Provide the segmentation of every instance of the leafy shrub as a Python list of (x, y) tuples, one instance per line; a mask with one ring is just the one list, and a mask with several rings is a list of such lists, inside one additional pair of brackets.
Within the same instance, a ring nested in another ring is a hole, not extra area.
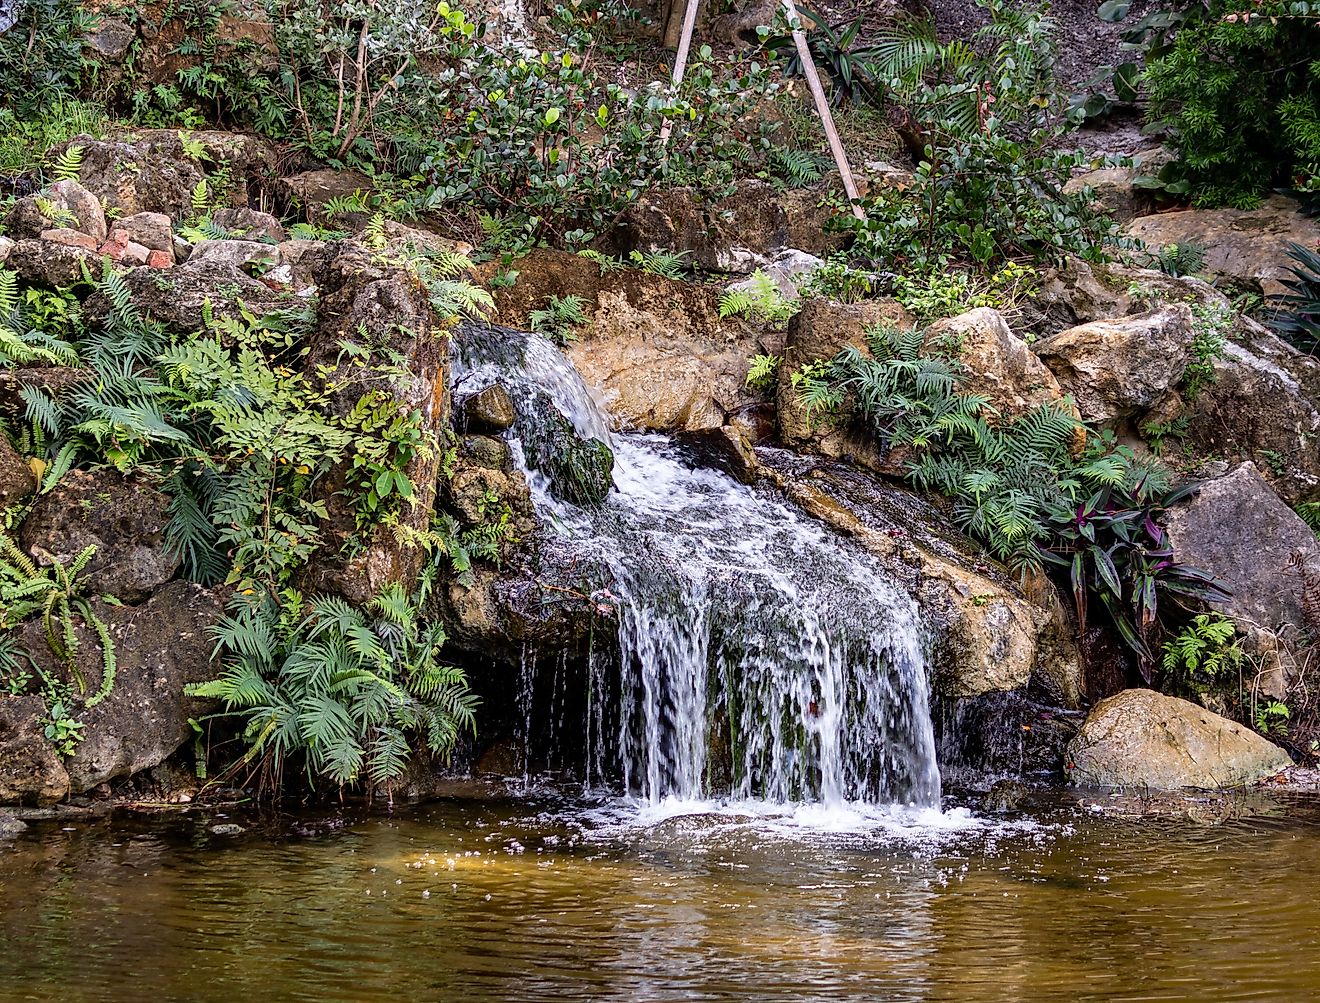
[(785, 298), (773, 280), (758, 267), (745, 286), (726, 290), (721, 296), (719, 303), (719, 315), (722, 319), (734, 316), (743, 316), (753, 321), (782, 326), (798, 311), (797, 303)]
[(223, 700), (228, 713), (243, 719), (242, 736), (248, 747), (242, 762), (258, 761), (278, 789), (286, 761), (302, 760), (308, 781), (327, 780), (342, 787), (366, 779), (373, 785), (387, 785), (403, 776), (411, 751), (410, 739), (419, 739), (433, 754), (448, 755), (462, 730), (473, 728), (476, 703), (460, 670), (440, 664), (438, 654), (445, 639), (442, 629), (419, 619), (425, 593), (411, 597), (398, 584), (384, 590), (359, 611), (336, 597), (304, 598), (293, 591), (251, 602), (239, 595), (214, 632), (225, 661), (218, 679), (189, 687), (190, 694)]
[(1233, 621), (1219, 614), (1209, 613), (1196, 615), (1189, 624), (1165, 643), (1162, 650), (1161, 665), (1167, 684), (1189, 696), (1197, 696), (1225, 688), (1227, 683), (1238, 684), (1238, 676), (1246, 657), (1234, 638), (1236, 628)]
[[(1146, 67), (1142, 79), (1149, 96), (1148, 117), (1152, 125), (1170, 129), (1180, 162), (1155, 183), (1172, 195), (1188, 195), (1199, 205), (1226, 204), (1251, 208), (1270, 187), (1310, 187), (1320, 172), (1320, 61), (1316, 55), (1315, 25), (1320, 6), (1308, 0), (1166, 0), (1125, 32), (1125, 39), (1144, 53)], [(1133, 5), (1125, 0), (1110, 0), (1101, 7), (1101, 17), (1118, 21), (1128, 16)]]
[[(846, 102), (860, 104), (877, 100), (874, 72), (870, 64), (875, 54), (869, 47), (854, 47), (864, 19), (858, 16), (842, 27), (834, 27), (825, 16), (801, 5), (795, 5), (799, 15), (805, 15), (805, 21), (798, 19), (817, 69), (823, 69), (831, 87), (831, 103), (840, 104)], [(804, 76), (804, 68), (794, 40), (789, 30), (793, 27), (783, 22), (783, 31), (771, 34), (767, 27), (761, 42), (768, 51), (784, 58), (783, 72), (786, 77)], [(780, 11), (777, 19), (782, 23), (785, 17)]]
[(589, 319), (584, 312), (584, 301), (577, 295), (570, 294), (562, 297), (554, 295), (548, 297), (545, 307), (529, 311), (529, 325), (531, 330), (544, 335), (562, 346), (576, 339), (575, 328), (588, 323)]

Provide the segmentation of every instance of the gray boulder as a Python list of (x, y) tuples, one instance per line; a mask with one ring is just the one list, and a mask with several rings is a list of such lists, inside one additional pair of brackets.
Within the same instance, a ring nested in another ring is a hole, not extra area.
[(1194, 333), (1192, 311), (1186, 304), (1177, 304), (1134, 316), (1089, 323), (1054, 334), (1034, 345), (1036, 353), (1057, 378), (1061, 388), (1073, 397), (1083, 419), (1104, 422), (1139, 416), (1153, 406), (1183, 378)]
[(94, 592), (110, 594), (126, 602), (136, 602), (176, 575), (181, 562), (164, 544), (168, 498), (143, 482), (106, 470), (70, 471), (54, 489), (39, 498), (20, 529), (20, 545), (42, 566), (58, 561), (68, 566), (87, 545), (98, 548), (85, 573), (87, 585)]
[(1083, 786), (1177, 790), (1183, 788), (1216, 789), (1240, 787), (1269, 777), (1291, 766), (1291, 760), (1283, 750), (1251, 730), (1192, 703), (1148, 690), (1126, 690), (1095, 705), (1076, 737), (1067, 745), (1067, 771), (1072, 782)]

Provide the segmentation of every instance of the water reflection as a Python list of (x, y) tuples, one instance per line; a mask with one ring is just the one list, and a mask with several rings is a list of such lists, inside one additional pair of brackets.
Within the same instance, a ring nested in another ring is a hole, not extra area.
[(1320, 830), (1312, 817), (1231, 819), (1211, 826), (1184, 819), (1112, 820), (1069, 805), (1028, 824), (988, 825), (965, 817), (945, 829), (879, 827), (868, 834), (802, 831), (728, 813), (716, 818), (676, 817), (632, 827), (607, 814), (516, 803), (453, 803), (398, 817), (363, 816), (312, 838), (294, 836), (289, 822), (234, 838), (212, 837), (208, 818), (130, 819), (41, 827), (0, 848), (0, 1000), (190, 1000), (400, 1000), (839, 1000), (934, 1001), (1305, 1000), (1320, 992)]

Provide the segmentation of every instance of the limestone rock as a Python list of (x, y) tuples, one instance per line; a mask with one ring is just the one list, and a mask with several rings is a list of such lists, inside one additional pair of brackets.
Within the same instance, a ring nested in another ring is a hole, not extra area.
[(98, 21), (94, 29), (85, 36), (85, 43), (94, 53), (108, 62), (122, 60), (127, 54), (130, 46), (137, 37), (137, 33), (133, 26), (122, 19), (102, 16)]
[(928, 330), (925, 338), (928, 345), (937, 339), (946, 339), (959, 347), (958, 358), (968, 372), (961, 382), (962, 390), (987, 396), (995, 408), (1005, 416), (1019, 416), (1039, 405), (1059, 400), (1063, 396), (1058, 381), (1026, 343), (1015, 335), (1002, 315), (991, 308), (981, 308), (934, 323)]
[(5, 219), (5, 231), (17, 238), (40, 237), (44, 231), (66, 228), (86, 234), (98, 243), (106, 238), (107, 230), (106, 218), (101, 203), (92, 192), (77, 181), (63, 180), (51, 185), (40, 198), (52, 207), (51, 215), (44, 214), (35, 194), (19, 199), (10, 210)]
[(57, 560), (67, 566), (87, 545), (98, 547), (84, 574), (89, 588), (132, 603), (175, 576), (181, 559), (169, 551), (164, 541), (168, 498), (141, 481), (126, 478), (110, 470), (70, 471), (52, 491), (40, 497), (23, 523), (19, 535), (20, 545), (42, 566)]
[(1143, 217), (1133, 221), (1125, 228), (1128, 235), (1141, 239), (1153, 250), (1172, 243), (1197, 242), (1206, 248), (1205, 273), (1234, 288), (1262, 293), (1269, 298), (1282, 292), (1281, 280), (1288, 277), (1287, 244), (1294, 242), (1313, 248), (1320, 240), (1320, 221), (1302, 214), (1296, 201), (1282, 196), (1270, 196), (1261, 207), (1253, 210), (1223, 209), (1192, 209)]
[(1036, 353), (1057, 377), (1060, 387), (1074, 398), (1083, 419), (1102, 422), (1138, 416), (1152, 407), (1164, 394), (1180, 382), (1188, 361), (1188, 353), (1194, 335), (1192, 311), (1183, 303), (1131, 317), (1090, 323), (1058, 333), (1034, 345)]
[(287, 232), (278, 219), (270, 214), (243, 207), (218, 210), (212, 217), (214, 223), (232, 232), (236, 238), (252, 241), (261, 241), (277, 244), (287, 240)]
[(115, 227), (124, 231), (133, 241), (146, 247), (151, 250), (168, 252), (172, 261), (174, 256), (174, 238), (169, 217), (161, 213), (153, 212), (142, 212), (115, 220)]
[[(209, 629), (219, 621), (224, 609), (217, 593), (186, 582), (171, 582), (138, 607), (114, 607), (96, 601), (93, 608), (108, 627), (115, 644), (117, 667), (113, 688), (105, 699), (89, 709), (74, 684), (73, 713), (85, 725), (84, 738), (66, 764), (71, 792), (81, 793), (112, 779), (134, 775), (163, 763), (194, 735), (189, 720), (205, 714), (208, 702), (185, 695), (185, 685), (210, 679), (216, 672), (210, 661), (215, 644)], [(95, 634), (79, 624), (81, 644), (77, 658), (91, 695), (102, 683), (102, 653)], [(51, 656), (39, 623), (29, 621), (20, 632), (21, 643), (47, 672), (68, 680), (68, 671)]]
[[(158, 321), (171, 331), (185, 333), (200, 331), (203, 327), (203, 305), (209, 303), (214, 317), (241, 320), (243, 307), (259, 317), (280, 309), (304, 309), (306, 302), (289, 292), (278, 290), (248, 274), (224, 253), (198, 257), (194, 252), (185, 263), (168, 270), (141, 269), (128, 272), (124, 278), (133, 295), (134, 304), (144, 314)], [(108, 314), (109, 305), (98, 292), (87, 299), (86, 312), (89, 319), (99, 320)], [(252, 244), (272, 258), (277, 250), (273, 245)], [(248, 256), (248, 248), (241, 248), (231, 257), (244, 258)], [(242, 242), (218, 241), (220, 245)]]
[(37, 484), (36, 478), (29, 466), (15, 450), (5, 435), (0, 432), (0, 511), (23, 500), (36, 490)]
[(66, 287), (81, 280), (84, 263), (94, 275), (100, 272), (100, 258), (95, 250), (49, 242), (34, 238), (25, 238), (17, 241), (11, 249), (5, 266), (15, 272), (24, 284), (50, 288)]
[(66, 770), (55, 748), (44, 735), (44, 721), (47, 711), (43, 700), (37, 696), (15, 696), (0, 693), (0, 804), (34, 804), (41, 806), (56, 803), (68, 794), (70, 783)]
[(273, 172), (278, 161), (274, 149), (267, 141), (245, 134), (197, 129), (188, 134), (189, 143), (199, 143), (209, 161), (197, 160), (185, 148), (180, 132), (172, 129), (128, 130), (102, 140), (80, 135), (50, 151), (52, 156), (75, 144), (83, 147), (83, 163), (80, 175), (81, 185), (97, 197), (104, 209), (117, 209), (124, 217), (146, 211), (162, 213), (174, 220), (185, 220), (193, 214), (192, 195), (198, 183), (206, 177), (206, 164), (228, 163), (234, 190), (215, 194), (246, 202), (246, 182)]
[[(816, 272), (826, 264), (820, 257), (792, 248), (782, 248), (756, 266), (773, 284), (782, 298), (791, 301), (799, 298), (801, 286)], [(749, 278), (731, 283), (727, 288), (731, 291), (753, 289), (754, 279)]]
[(1292, 765), (1287, 753), (1251, 730), (1192, 703), (1148, 690), (1126, 690), (1097, 704), (1067, 749), (1069, 778), (1078, 785), (1104, 787), (1143, 787), (1158, 791), (1185, 788), (1217, 789), (1240, 787), (1270, 776)]
[[(340, 226), (346, 221), (342, 218), (331, 220), (325, 210), (325, 205), (333, 199), (371, 193), (374, 187), (371, 179), (358, 171), (324, 168), (305, 172), (285, 179), (281, 183), (283, 193), (292, 207), (302, 212), (309, 223), (324, 225), (333, 223)], [(366, 212), (357, 215), (365, 218)]]
[(1179, 561), (1205, 569), (1220, 578), (1233, 590), (1233, 597), (1221, 607), (1229, 616), (1273, 632), (1284, 626), (1298, 626), (1304, 622), (1301, 588), (1297, 576), (1289, 571), (1289, 559), (1298, 552), (1311, 567), (1320, 570), (1320, 540), (1301, 519), (1276, 496), (1251, 462), (1244, 462), (1224, 476), (1203, 483), (1198, 495), (1167, 513), (1167, 529)]
[(10, 253), (15, 245), (15, 243), (10, 237), (0, 236), (0, 265), (2, 265), (8, 260)]
[[(543, 307), (551, 295), (580, 297), (589, 321), (566, 351), (587, 383), (601, 390), (610, 413), (623, 425), (646, 430), (671, 431), (721, 427), (729, 415), (758, 402), (744, 383), (753, 356), (778, 349), (776, 336), (737, 318), (719, 318), (719, 287), (667, 279), (632, 267), (603, 273), (593, 261), (560, 251), (536, 250), (518, 261), (519, 279), (513, 287), (494, 289), (498, 320), (505, 325), (526, 329), (530, 312)], [(495, 272), (492, 264), (479, 268), (478, 278), (486, 278)]]
[(677, 433), (674, 440), (681, 452), (698, 466), (720, 470), (742, 483), (747, 484), (753, 483), (756, 478), (757, 463), (754, 451), (746, 436), (733, 426), (725, 425), (718, 428)]
[(275, 245), (255, 240), (241, 239), (221, 239), (219, 240), (203, 240), (194, 244), (187, 265), (191, 267), (203, 262), (223, 263), (240, 269), (247, 264), (271, 266), (278, 264), (278, 249)]

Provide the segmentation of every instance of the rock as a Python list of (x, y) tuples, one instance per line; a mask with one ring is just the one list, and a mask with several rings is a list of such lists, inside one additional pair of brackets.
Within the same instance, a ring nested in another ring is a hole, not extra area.
[(117, 209), (123, 217), (143, 212), (159, 212), (175, 220), (187, 220), (194, 215), (192, 196), (197, 184), (207, 177), (207, 169), (225, 162), (229, 165), (232, 190), (213, 194), (245, 203), (247, 180), (259, 180), (274, 171), (278, 162), (274, 148), (263, 139), (242, 134), (198, 129), (187, 133), (189, 145), (199, 144), (204, 159), (194, 158), (186, 149), (180, 132), (171, 128), (127, 131), (102, 140), (81, 135), (54, 148), (49, 155), (56, 156), (75, 143), (84, 149), (80, 184), (97, 197), (104, 209)]
[(477, 392), (465, 400), (463, 406), (468, 427), (476, 431), (503, 432), (512, 426), (516, 416), (513, 402), (505, 388), (498, 384), (492, 384)]
[(688, 252), (690, 263), (706, 270), (751, 273), (759, 259), (780, 248), (789, 247), (820, 256), (841, 246), (843, 237), (825, 232), (825, 225), (832, 213), (819, 192), (803, 189), (780, 193), (764, 181), (741, 180), (732, 196), (705, 203), (695, 191), (686, 188), (658, 189), (644, 194), (623, 211), (610, 240), (619, 253), (659, 251)]
[(34, 804), (42, 806), (59, 801), (69, 793), (70, 781), (64, 766), (56, 750), (44, 735), (44, 721), (47, 715), (46, 707), (41, 697), (0, 694), (0, 804)]
[[(33, 195), (17, 200), (5, 219), (5, 231), (19, 238), (40, 236), (43, 232), (65, 228), (87, 234), (97, 243), (105, 239), (107, 231), (105, 215), (101, 203), (92, 192), (76, 181), (64, 180), (52, 184), (41, 196)], [(53, 207), (50, 215), (43, 213), (39, 199)]]
[(243, 826), (233, 823), (217, 823), (208, 827), (208, 832), (217, 836), (232, 837), (241, 835), (247, 831)]
[(0, 513), (28, 497), (37, 487), (37, 480), (32, 470), (10, 443), (8, 438), (0, 431)]
[(1032, 787), (1017, 780), (1005, 779), (995, 783), (987, 793), (982, 803), (982, 810), (998, 814), (1007, 814), (1020, 810), (1023, 804), (1032, 795)]
[[(826, 264), (821, 258), (792, 248), (783, 248), (757, 266), (757, 270), (761, 272), (773, 282), (780, 295), (786, 300), (795, 300), (799, 298), (801, 285)], [(729, 284), (730, 291), (754, 288), (754, 279), (750, 278)]]
[(72, 388), (92, 378), (93, 374), (90, 370), (62, 367), (25, 367), (20, 369), (0, 369), (0, 415), (13, 417), (21, 413), (25, 406), (21, 397), (25, 389), (39, 390), (47, 396), (59, 400)]
[[(632, 267), (603, 273), (593, 261), (563, 252), (537, 249), (515, 263), (520, 276), (514, 287), (493, 289), (497, 318), (501, 324), (527, 329), (530, 311), (543, 308), (550, 295), (578, 295), (589, 320), (566, 350), (587, 384), (599, 388), (612, 415), (624, 425), (644, 430), (671, 431), (721, 427), (729, 415), (759, 402), (744, 384), (753, 356), (778, 349), (774, 332), (761, 332), (740, 318), (719, 318), (719, 287), (667, 279)], [(494, 262), (478, 269), (478, 280), (488, 280), (497, 268)]]
[(240, 208), (219, 210), (212, 215), (213, 222), (231, 232), (234, 237), (252, 241), (261, 241), (276, 244), (281, 243), (287, 239), (287, 232), (278, 219), (270, 214), (244, 207)]
[(1194, 704), (1148, 690), (1126, 690), (1097, 704), (1067, 749), (1069, 779), (1079, 785), (1099, 787), (1142, 787), (1154, 790), (1176, 790), (1182, 788), (1220, 789), (1245, 786), (1279, 772), (1292, 764), (1286, 752), (1249, 729)]
[(0, 236), (0, 265), (4, 264), (7, 260), (15, 244), (13, 240), (4, 236)]
[(1061, 388), (1072, 396), (1084, 420), (1106, 422), (1139, 416), (1182, 380), (1194, 334), (1192, 312), (1184, 303), (1131, 317), (1087, 324), (1058, 333), (1034, 345), (1036, 353), (1057, 378)]
[(203, 262), (218, 263), (239, 268), (249, 264), (265, 267), (272, 267), (278, 263), (278, 248), (272, 244), (253, 240), (239, 239), (222, 239), (218, 240), (203, 240), (194, 244), (187, 265), (193, 267)]
[(182, 561), (169, 551), (164, 541), (168, 498), (140, 480), (126, 478), (111, 470), (71, 471), (51, 491), (39, 498), (22, 525), (19, 536), (21, 546), (42, 566), (58, 561), (68, 566), (87, 545), (98, 547), (84, 574), (89, 590), (106, 593), (127, 602), (134, 602), (175, 576)]
[(1153, 205), (1149, 190), (1136, 187), (1134, 183), (1139, 177), (1152, 175), (1176, 158), (1173, 152), (1163, 147), (1156, 147), (1133, 155), (1134, 167), (1108, 167), (1085, 172), (1072, 178), (1063, 188), (1066, 195), (1079, 195), (1089, 188), (1093, 204), (1106, 211), (1120, 223), (1128, 223), (1136, 217), (1147, 214)]
[(131, 24), (119, 18), (102, 16), (94, 28), (84, 38), (85, 44), (98, 56), (109, 62), (120, 61), (127, 55), (129, 48), (137, 37), (137, 32)]
[(809, 450), (834, 458), (850, 457), (873, 469), (884, 469), (886, 457), (872, 435), (851, 427), (851, 410), (846, 406), (838, 416), (809, 415), (800, 401), (791, 377), (805, 365), (833, 358), (847, 346), (867, 351), (866, 330), (874, 326), (912, 327), (914, 323), (911, 317), (896, 301), (885, 300), (846, 305), (828, 300), (814, 299), (806, 302), (800, 312), (789, 322), (783, 360), (779, 367), (776, 401), (780, 440), (790, 447)]
[(987, 396), (997, 411), (1008, 417), (1019, 416), (1042, 404), (1058, 401), (1063, 396), (1058, 381), (1025, 342), (1014, 335), (1005, 319), (997, 310), (982, 308), (936, 322), (926, 332), (926, 344), (930, 345), (940, 339), (957, 348), (958, 358), (967, 371), (960, 383), (962, 390)]
[(1130, 222), (1125, 229), (1127, 235), (1143, 240), (1153, 251), (1172, 243), (1194, 242), (1206, 247), (1206, 262), (1202, 272), (1233, 288), (1274, 297), (1284, 291), (1280, 280), (1289, 277), (1287, 251), (1290, 241), (1312, 248), (1320, 242), (1320, 220), (1301, 214), (1298, 202), (1278, 195), (1269, 197), (1260, 208), (1252, 210), (1224, 209), (1192, 209), (1143, 217)]
[[(332, 220), (325, 210), (325, 205), (333, 199), (350, 197), (359, 194), (369, 194), (375, 189), (371, 178), (357, 171), (324, 168), (306, 172), (284, 179), (281, 184), (282, 194), (292, 210), (301, 212), (309, 223), (320, 225), (345, 222), (343, 218)], [(352, 215), (364, 218), (367, 214), (363, 212)]]
[[(315, 330), (307, 337), (308, 354), (304, 369), (327, 388), (328, 408), (346, 416), (368, 392), (380, 394), (405, 412), (420, 411), (422, 436), (429, 441), (442, 441), (450, 429), (449, 338), (435, 315), (426, 290), (406, 267), (391, 263), (354, 244), (342, 244), (325, 249), (332, 257), (316, 271), (320, 293)], [(356, 533), (356, 518), (342, 492), (350, 460), (346, 460), (327, 475), (326, 502), (330, 517), (324, 529), (324, 544), (306, 573), (306, 585), (313, 590), (333, 591), (361, 604), (391, 583), (402, 582), (410, 587), (428, 558), (422, 547), (409, 546), (395, 528), (382, 525), (349, 556), (339, 558), (336, 554)], [(419, 532), (428, 529), (442, 461), (441, 451), (419, 451), (405, 470), (415, 489), (415, 504), (404, 506), (398, 518), (400, 526)], [(374, 350), (371, 364), (346, 356), (340, 345), (346, 338), (362, 341)]]
[[(155, 268), (132, 270), (125, 275), (135, 306), (145, 315), (158, 321), (171, 331), (181, 333), (200, 332), (204, 327), (203, 306), (209, 303), (214, 317), (241, 321), (243, 308), (259, 317), (283, 309), (307, 310), (307, 301), (288, 292), (277, 290), (249, 275), (220, 252), (210, 257), (193, 255), (183, 264), (164, 271)], [(96, 293), (84, 304), (88, 320), (99, 321), (108, 315), (109, 306), (102, 294)], [(254, 245), (273, 257), (273, 245)], [(239, 258), (247, 257), (248, 251), (241, 247), (233, 256)]]
[(165, 269), (173, 267), (174, 263), (174, 257), (172, 252), (162, 251), (150, 251), (147, 256), (145, 264), (149, 267), (159, 269)]
[(172, 231), (170, 218), (162, 213), (152, 212), (142, 212), (115, 220), (115, 228), (123, 231), (133, 241), (142, 245), (150, 250), (167, 252), (173, 261), (174, 236)]
[(16, 837), (26, 831), (28, 827), (25, 822), (8, 814), (0, 813), (0, 839), (11, 839)]
[(133, 241), (128, 241), (125, 246), (120, 259), (123, 264), (135, 267), (146, 265), (150, 254), (159, 252), (152, 252), (144, 246)]
[(33, 238), (19, 240), (13, 245), (5, 266), (15, 272), (23, 284), (53, 289), (66, 287), (82, 280), (84, 263), (93, 274), (99, 274), (101, 269), (100, 259), (95, 250), (52, 243)]
[(1320, 570), (1320, 540), (1301, 518), (1277, 497), (1253, 464), (1248, 460), (1221, 477), (1204, 482), (1196, 496), (1167, 513), (1167, 530), (1179, 561), (1205, 569), (1224, 581), (1233, 590), (1232, 598), (1218, 607), (1243, 625), (1252, 624), (1271, 633), (1295, 631), (1305, 623), (1301, 582), (1288, 565), (1293, 555), (1299, 553), (1310, 568)]
[[(209, 679), (215, 672), (210, 660), (215, 643), (209, 629), (218, 622), (224, 610), (217, 592), (184, 582), (171, 582), (138, 607), (114, 607), (95, 600), (93, 608), (108, 627), (115, 644), (117, 667), (113, 688), (103, 701), (89, 708), (74, 684), (73, 713), (85, 725), (84, 738), (66, 764), (71, 793), (82, 793), (115, 778), (133, 775), (163, 763), (195, 734), (188, 720), (202, 717), (209, 707), (206, 701), (185, 696), (184, 686)], [(96, 635), (81, 624), (77, 629), (82, 643), (76, 659), (88, 685), (87, 695), (94, 694), (102, 683), (102, 653)], [(39, 623), (30, 621), (20, 629), (20, 642), (44, 670), (68, 681), (68, 670), (54, 661)]]
[(66, 228), (43, 230), (40, 235), (40, 239), (47, 242), (69, 247), (80, 248), (95, 252), (98, 248), (98, 241), (90, 235), (77, 230)]
[(757, 463), (755, 453), (745, 435), (729, 424), (719, 428), (680, 432), (674, 438), (675, 443), (683, 454), (698, 466), (721, 470), (741, 483), (750, 484), (756, 480)]

